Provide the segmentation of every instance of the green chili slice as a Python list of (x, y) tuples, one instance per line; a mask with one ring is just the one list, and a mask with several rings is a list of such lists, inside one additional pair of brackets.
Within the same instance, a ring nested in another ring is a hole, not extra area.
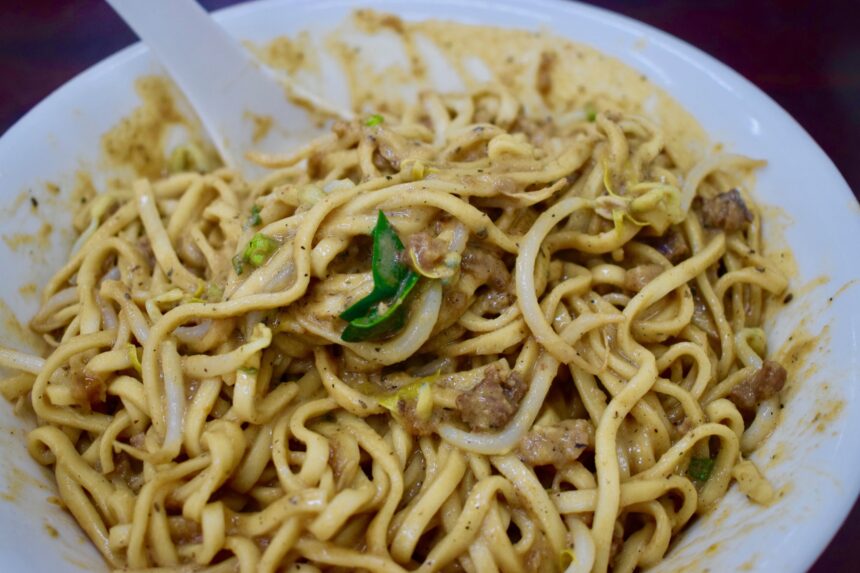
[(391, 301), (377, 303), (366, 316), (351, 320), (341, 335), (341, 339), (346, 342), (357, 342), (381, 339), (404, 327), (406, 316), (406, 309), (405, 300), (419, 279), (419, 275), (412, 273), (402, 284), (397, 296)]
[(409, 267), (400, 260), (400, 253), (404, 250), (404, 246), (383, 212), (380, 209), (373, 235), (372, 268), (374, 283), (374, 291), (379, 291), (380, 296), (386, 298), (394, 295), (398, 290), (400, 285), (406, 278), (410, 272)]
[(367, 315), (377, 304), (396, 295), (401, 285), (409, 275), (414, 273), (401, 259), (401, 254), (405, 248), (384, 213), (380, 210), (378, 214), (377, 222), (373, 231), (372, 271), (374, 287), (371, 293), (345, 310), (339, 317), (345, 320), (351, 321)]
[(418, 274), (411, 270), (402, 259), (404, 247), (396, 232), (384, 214), (380, 209), (373, 232), (372, 271), (374, 287), (371, 293), (349, 307), (339, 317), (350, 322), (340, 338), (347, 342), (354, 342), (381, 338), (401, 328), (405, 322), (406, 311), (405, 300), (420, 278)]

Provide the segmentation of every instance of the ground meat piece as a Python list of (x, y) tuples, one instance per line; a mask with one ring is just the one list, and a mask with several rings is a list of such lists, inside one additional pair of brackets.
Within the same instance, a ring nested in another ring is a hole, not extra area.
[(693, 288), (694, 312), (691, 321), (692, 324), (704, 331), (707, 335), (715, 340), (719, 340), (719, 333), (718, 333), (710, 310), (707, 305)]
[(463, 253), (460, 266), (461, 280), (445, 287), (443, 303), (434, 330), (434, 335), (446, 329), (456, 322), (474, 301), (475, 291), (486, 283), (490, 293), (482, 292), (480, 296), (498, 297), (498, 303), (504, 307), (508, 306), (511, 300), (507, 295), (512, 294), (513, 287), (510, 274), (505, 264), (500, 258), (490, 251), (470, 244)]
[(503, 291), (507, 291), (512, 285), (511, 277), (506, 265), (499, 257), (487, 250), (470, 245), (463, 254), (461, 265), (461, 271), (475, 276), (482, 282), (486, 281), (494, 290)]
[(495, 313), (499, 313), (511, 306), (514, 302), (515, 299), (512, 293), (496, 291), (490, 291), (485, 297), (484, 311)]
[[(428, 233), (424, 232), (420, 232), (409, 236), (407, 248), (412, 253), (420, 268), (415, 270), (430, 270), (441, 264), (447, 252), (447, 246), (444, 241), (433, 237)], [(411, 256), (407, 262), (411, 262)]]
[(499, 429), (505, 426), (516, 411), (526, 390), (523, 380), (516, 372), (511, 372), (503, 382), (497, 369), (492, 367), (487, 369), (482, 381), (472, 389), (461, 394), (456, 401), (462, 420), (473, 430), (485, 431)]
[(536, 427), (527, 433), (520, 442), (518, 448), (518, 455), (522, 461), (533, 466), (552, 465), (561, 468), (576, 460), (586, 448), (592, 446), (594, 441), (594, 430), (591, 424), (585, 420), (564, 420), (558, 424), (550, 426)]
[(786, 371), (777, 361), (765, 360), (762, 366), (748, 379), (734, 388), (728, 398), (737, 405), (741, 411), (752, 412), (761, 402), (774, 396), (783, 388), (787, 375)]
[(135, 434), (130, 437), (129, 442), (132, 446), (139, 449), (145, 447), (145, 433), (141, 432)]
[(545, 97), (552, 90), (552, 68), (556, 58), (556, 54), (552, 52), (542, 52), (537, 72), (536, 85), (538, 93)]
[(170, 518), (168, 522), (171, 538), (175, 541), (183, 544), (198, 543), (202, 542), (202, 532), (200, 526), (195, 522), (189, 519), (182, 517), (176, 516)]
[(467, 307), (469, 301), (467, 294), (461, 291), (453, 289), (445, 289), (444, 294), (443, 307), (448, 307), (456, 310), (457, 316), (463, 312)]
[(524, 381), (518, 372), (512, 371), (509, 374), (503, 385), (503, 389), (506, 397), (512, 403), (518, 406), (526, 392), (527, 388)]
[(631, 291), (637, 292), (641, 290), (655, 278), (663, 272), (663, 268), (655, 264), (639, 265), (627, 270), (625, 275), (624, 288)]
[(733, 189), (727, 192), (722, 193), (710, 199), (705, 199), (702, 203), (702, 214), (704, 223), (707, 227), (720, 228), (727, 232), (733, 232), (745, 228), (753, 219), (752, 214), (747, 207), (737, 189)]
[(690, 251), (686, 241), (682, 233), (674, 229), (670, 229), (660, 237), (650, 240), (650, 244), (671, 262), (675, 264), (685, 259), (689, 255)]
[(75, 402), (87, 409), (98, 404), (102, 404), (106, 399), (106, 387), (104, 382), (100, 377), (85, 371), (74, 376), (71, 390), (72, 396)]
[(736, 404), (739, 409), (746, 411), (754, 410), (756, 406), (756, 395), (755, 388), (751, 381), (756, 375), (733, 388), (729, 396), (729, 399)]
[[(131, 463), (129, 454), (122, 451), (114, 455), (114, 469), (109, 475), (113, 475), (126, 482), (128, 482), (131, 477), (135, 473)], [(102, 469), (100, 465), (98, 469)]]
[(409, 434), (417, 436), (426, 436), (432, 434), (436, 428), (432, 418), (425, 420), (421, 419), (417, 414), (415, 410), (415, 401), (400, 400), (397, 405), (398, 411), (400, 415), (400, 419), (404, 427)]
[[(427, 145), (419, 141), (413, 139), (409, 139), (389, 129), (382, 129), (373, 136), (380, 157), (386, 161), (395, 170), (400, 170), (402, 162), (408, 159), (419, 160), (429, 160), (433, 153), (432, 149)], [(378, 166), (383, 169), (385, 164)]]

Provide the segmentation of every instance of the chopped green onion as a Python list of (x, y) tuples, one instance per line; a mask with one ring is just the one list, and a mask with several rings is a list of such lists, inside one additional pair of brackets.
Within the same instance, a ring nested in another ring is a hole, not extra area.
[[(401, 387), (394, 392), (388, 393), (377, 397), (380, 406), (392, 412), (398, 412), (398, 402), (412, 400), (416, 400), (416, 414), (422, 409), (426, 411), (428, 405), (425, 403), (429, 401), (429, 407), (432, 414), (432, 386), (439, 377), (439, 372), (432, 375), (419, 378)], [(423, 398), (424, 403), (423, 408), (418, 407)], [(423, 419), (429, 418), (429, 414)]]
[(423, 179), (431, 170), (420, 160), (410, 160), (404, 162), (401, 167), (401, 171), (405, 176), (406, 179), (412, 181), (418, 181)]
[(714, 459), (708, 458), (699, 458), (693, 457), (687, 469), (687, 474), (696, 481), (703, 482), (708, 480), (712, 472), (715, 463)]
[(365, 121), (365, 125), (369, 127), (376, 126), (384, 122), (384, 117), (379, 114), (373, 114)]
[(597, 110), (593, 103), (587, 103), (584, 109), (587, 121), (592, 122), (596, 121)]
[(223, 288), (218, 285), (214, 283), (208, 283), (205, 295), (207, 300), (211, 302), (220, 301), (223, 295)]
[(249, 218), (247, 223), (249, 227), (255, 227), (261, 225), (262, 221), (260, 215), (260, 209), (258, 205), (254, 204), (251, 208), (251, 214)]
[(252, 238), (242, 255), (242, 260), (251, 264), (257, 267), (263, 265), (279, 246), (278, 241), (273, 238), (261, 233), (257, 233)]
[(233, 268), (237, 275), (241, 275), (244, 270), (244, 263), (240, 254), (238, 254), (231, 258)]
[(613, 190), (612, 175), (610, 171), (608, 163), (604, 160), (602, 161), (603, 177), (603, 182), (606, 189), (609, 195), (615, 197), (619, 197), (617, 193)]

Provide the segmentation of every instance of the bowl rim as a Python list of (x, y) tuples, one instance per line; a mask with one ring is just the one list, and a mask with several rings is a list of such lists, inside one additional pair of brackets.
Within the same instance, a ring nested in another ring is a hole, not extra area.
[[(606, 25), (648, 32), (648, 39), (695, 67), (718, 78), (724, 77), (727, 83), (736, 83), (755, 98), (781, 115), (780, 120), (790, 123), (793, 128), (799, 130), (814, 146), (820, 157), (839, 177), (843, 189), (851, 197), (856, 197), (839, 169), (818, 143), (800, 123), (769, 95), (740, 73), (700, 48), (652, 25), (623, 14), (599, 6), (587, 4), (580, 0), (528, 0), (529, 5), (567, 12), (572, 16), (579, 16), (597, 20)], [(20, 125), (32, 121), (31, 116), (39, 115), (41, 108), (46, 107), (67, 91), (97, 75), (110, 72), (113, 68), (122, 66), (126, 61), (150, 52), (148, 47), (138, 40), (86, 68), (53, 90), (9, 126), (0, 136), (0, 140), (6, 139), (9, 134), (20, 129)], [(326, 9), (339, 6), (355, 7), (373, 4), (375, 8), (408, 4), (409, 0), (240, 0), (235, 4), (214, 10), (210, 14), (221, 24), (229, 23), (231, 19), (242, 17), (249, 13), (275, 5), (311, 5), (315, 8)], [(468, 5), (474, 7), (483, 7), (487, 5), (486, 0), (435, 0), (434, 5), (457, 7)], [(511, 11), (519, 11), (522, 5), (515, 0), (493, 0), (492, 6)], [(429, 0), (415, 0), (414, 5), (429, 4)]]

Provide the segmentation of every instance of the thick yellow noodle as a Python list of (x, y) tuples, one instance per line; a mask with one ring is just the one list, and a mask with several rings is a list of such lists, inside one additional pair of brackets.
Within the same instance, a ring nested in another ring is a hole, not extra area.
[[(133, 570), (282, 571), (352, 570), (385, 571), (630, 571), (659, 562), (690, 518), (716, 505), (734, 479), (755, 502), (768, 503), (774, 492), (746, 456), (768, 435), (778, 417), (779, 396), (763, 399), (754, 413), (739, 411), (732, 392), (762, 368), (766, 350), (761, 328), (766, 302), (786, 289), (786, 280), (762, 253), (761, 221), (744, 183), (758, 162), (731, 155), (712, 155), (686, 171), (666, 152), (662, 130), (644, 117), (621, 111), (571, 114), (537, 125), (512, 95), (499, 86), (485, 86), (468, 95), (423, 94), (415, 106), (376, 125), (344, 123), (293, 155), (257, 157), (272, 173), (259, 181), (244, 181), (231, 171), (185, 172), (111, 192), (98, 209), (87, 207), (91, 232), (46, 287), (32, 327), (55, 347), (44, 359), (0, 348), (0, 365), (20, 371), (1, 385), (8, 399), (31, 403), (39, 423), (27, 440), (35, 460), (54, 469), (61, 499), (113, 568)], [(372, 289), (368, 239), (381, 209), (410, 250), (419, 239), (444, 247), (449, 274), (445, 279), (423, 278), (409, 298), (406, 325), (387, 340), (343, 343), (341, 312)], [(508, 414), (494, 414), (489, 426), (471, 422), (464, 401), (492, 385), (494, 377), (523, 385)], [(706, 226), (701, 203), (735, 187), (754, 216), (743, 230)], [(257, 232), (276, 239), (279, 246), (266, 262), (237, 274), (231, 263)], [(541, 462), (534, 445), (572, 436), (578, 437), (575, 452), (554, 452)], [(671, 262), (657, 246), (670, 235), (688, 245), (688, 253)], [(713, 458), (711, 475), (695, 480), (687, 470), (692, 459)]]

